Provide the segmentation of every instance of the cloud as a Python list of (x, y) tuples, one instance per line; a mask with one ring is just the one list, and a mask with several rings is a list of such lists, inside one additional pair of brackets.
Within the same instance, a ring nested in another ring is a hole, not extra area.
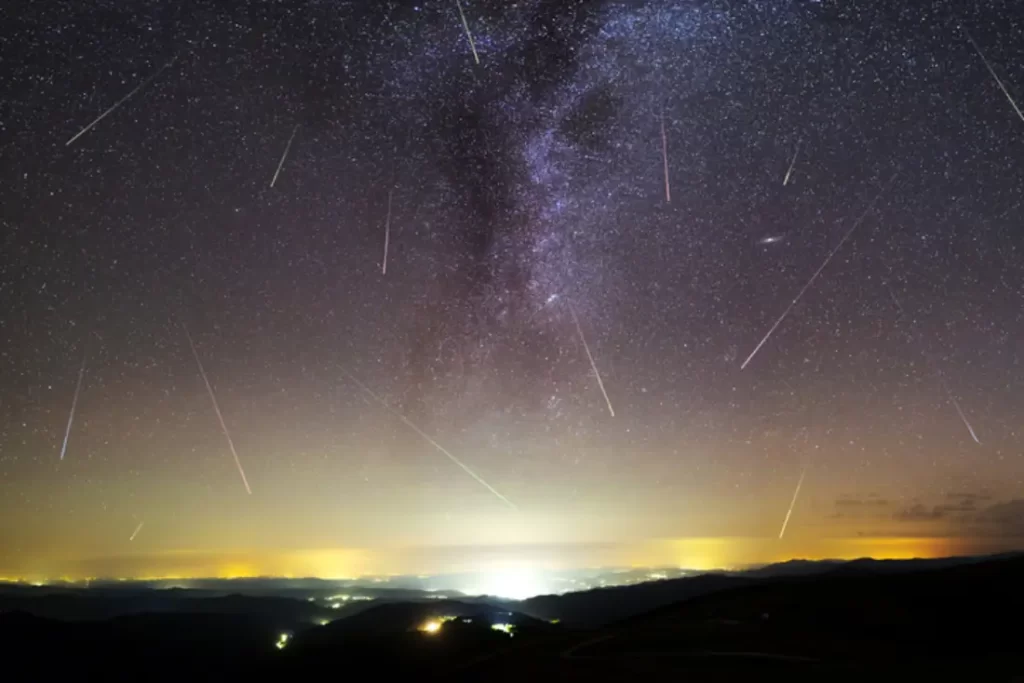
[(874, 493), (870, 493), (866, 496), (842, 495), (833, 502), (837, 512), (830, 516), (834, 518), (867, 516), (877, 512), (883, 508), (890, 506), (891, 502), (878, 496)]
[(853, 507), (882, 507), (890, 505), (890, 501), (878, 497), (874, 494), (870, 494), (866, 497), (856, 497), (844, 495), (839, 497), (835, 502), (836, 507), (852, 508)]
[(942, 506), (929, 507), (922, 504), (917, 504), (898, 511), (894, 513), (893, 518), (899, 521), (925, 521), (941, 519), (945, 514), (942, 510)]
[(1015, 499), (1005, 502), (992, 505), (975, 515), (974, 520), (985, 531), (990, 534), (1014, 536), (1024, 535), (1024, 499)]
[(1024, 536), (1024, 499), (1017, 499), (995, 504), (979, 509), (978, 502), (989, 499), (988, 494), (971, 494), (955, 495), (951, 494), (946, 496), (951, 502), (931, 506), (920, 503), (915, 504), (897, 511), (892, 516), (894, 520), (904, 522), (925, 522), (943, 520), (961, 525), (961, 533), (974, 536)]
[(946, 494), (946, 499), (950, 501), (949, 505), (953, 505), (965, 507), (976, 508), (982, 503), (986, 503), (992, 500), (992, 495), (988, 492), (984, 490), (977, 492), (952, 492)]

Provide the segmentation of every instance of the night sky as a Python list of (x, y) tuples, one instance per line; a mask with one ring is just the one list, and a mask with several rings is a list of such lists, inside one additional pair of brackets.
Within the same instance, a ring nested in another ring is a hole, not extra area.
[(439, 571), (487, 562), (711, 566), (806, 557), (939, 555), (1024, 548), (1024, 344), (1024, 114), (1024, 16), (1015, 2), (637, 1), (461, 0), (472, 46), (454, 0), (355, 2), (194, 2), (89, 0), (6, 4), (0, 18), (0, 576), (339, 575)]

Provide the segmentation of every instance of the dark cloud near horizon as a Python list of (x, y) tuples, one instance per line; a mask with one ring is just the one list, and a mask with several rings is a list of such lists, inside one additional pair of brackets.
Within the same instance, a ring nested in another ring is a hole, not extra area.
[(956, 503), (930, 506), (920, 503), (904, 508), (893, 514), (892, 518), (897, 521), (908, 522), (917, 522), (947, 520), (962, 525), (974, 535), (983, 536), (1011, 536), (1024, 535), (1024, 499), (1015, 499), (979, 509), (977, 502), (992, 498), (988, 493), (980, 494), (948, 494), (947, 498), (956, 499)]

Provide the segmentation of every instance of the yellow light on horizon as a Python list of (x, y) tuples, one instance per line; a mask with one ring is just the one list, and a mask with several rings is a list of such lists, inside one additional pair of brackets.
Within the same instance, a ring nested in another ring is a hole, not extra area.
[(438, 620), (430, 620), (421, 625), (420, 631), (426, 634), (431, 635), (438, 633), (442, 627), (442, 622)]

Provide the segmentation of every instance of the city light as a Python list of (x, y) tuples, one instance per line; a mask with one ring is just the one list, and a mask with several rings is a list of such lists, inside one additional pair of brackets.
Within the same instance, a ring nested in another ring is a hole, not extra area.
[(514, 636), (514, 632), (515, 627), (513, 624), (505, 623), (495, 623), (491, 625), (491, 630), (499, 631), (507, 634), (511, 637)]
[(292, 635), (288, 633), (280, 633), (277, 641), (275, 644), (276, 648), (280, 650), (284, 649), (288, 643)]

